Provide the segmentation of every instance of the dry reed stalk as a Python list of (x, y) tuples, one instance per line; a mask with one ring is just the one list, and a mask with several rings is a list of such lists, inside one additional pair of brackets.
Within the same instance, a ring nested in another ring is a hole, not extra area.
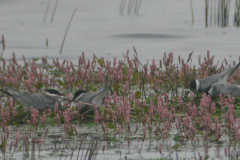
[(62, 44), (60, 52), (61, 55), (63, 47), (65, 41), (68, 30), (74, 15), (76, 11), (76, 9), (75, 9), (70, 20), (65, 34)]
[(190, 0), (191, 10), (192, 19), (192, 23), (191, 27), (193, 27), (194, 22), (194, 18), (193, 9), (192, 0)]
[(57, 5), (59, 0), (57, 0), (56, 4), (55, 5), (54, 11), (52, 17), (51, 22), (53, 22), (53, 19), (56, 11)]
[(121, 3), (120, 9), (120, 13), (122, 16), (124, 11), (126, 0), (122, 0)]
[(48, 2), (48, 4), (47, 9), (45, 14), (44, 23), (46, 22), (46, 19), (49, 7), (50, 3), (50, 0)]

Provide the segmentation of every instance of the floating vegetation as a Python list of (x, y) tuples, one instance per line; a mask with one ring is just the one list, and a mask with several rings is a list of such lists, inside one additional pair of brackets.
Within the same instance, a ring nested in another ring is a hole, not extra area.
[[(37, 58), (27, 61), (23, 55), (23, 62), (17, 62), (14, 52), (11, 60), (1, 59), (0, 80), (19, 91), (24, 91), (41, 94), (48, 89), (56, 89), (66, 95), (64, 98), (59, 97), (63, 103), (61, 109), (56, 105), (55, 109), (37, 110), (37, 106), (33, 106), (29, 109), (22, 106), (14, 99), (1, 92), (0, 111), (1, 127), (0, 148), (3, 159), (11, 159), (20, 154), (33, 159), (45, 155), (58, 158), (67, 157), (71, 159), (95, 159), (99, 151), (105, 152), (117, 146), (129, 149), (130, 153), (131, 144), (135, 146), (137, 155), (141, 157), (146, 151), (146, 142), (151, 142), (150, 146), (154, 146), (154, 152), (163, 158), (172, 158), (173, 154), (180, 158), (178, 154), (185, 148), (192, 152), (199, 148), (204, 148), (204, 153), (199, 151), (198, 158), (215, 158), (207, 152), (212, 148), (217, 148), (220, 157), (238, 157), (240, 137), (240, 101), (238, 97), (221, 97), (215, 99), (206, 94), (195, 93), (190, 90), (189, 85), (190, 80), (204, 78), (221, 72), (227, 67), (233, 66), (236, 62), (229, 63), (226, 58), (220, 63), (214, 64), (214, 58), (208, 51), (205, 57), (199, 57), (199, 67), (192, 64), (192, 52), (187, 60), (177, 56), (178, 63), (174, 63), (174, 53), (165, 53), (161, 59), (153, 59), (151, 63), (143, 64), (139, 61), (137, 52), (134, 47), (133, 59), (130, 59), (129, 50), (124, 54), (122, 59), (118, 60), (115, 58), (111, 61), (93, 55), (93, 60), (86, 60), (83, 52), (79, 57), (78, 65), (66, 60), (60, 62), (58, 58), (50, 60), (46, 58)], [(82, 103), (77, 105), (72, 101), (74, 93), (80, 89), (93, 93), (103, 86), (106, 74), (109, 74), (109, 88), (103, 106), (94, 106), (92, 115), (81, 113)], [(240, 74), (240, 68), (228, 79), (231, 84), (239, 84)]]

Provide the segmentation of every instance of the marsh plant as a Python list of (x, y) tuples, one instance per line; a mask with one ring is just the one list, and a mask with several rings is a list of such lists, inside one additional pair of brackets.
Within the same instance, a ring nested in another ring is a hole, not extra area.
[[(205, 0), (205, 27), (213, 26), (224, 27), (230, 26), (229, 25), (229, 17), (231, 0)], [(235, 9), (233, 23), (235, 27), (239, 27), (240, 24), (239, 19), (239, 13), (240, 1), (238, 0), (236, 0), (235, 3)]]
[(132, 13), (136, 15), (138, 15), (140, 7), (142, 0), (121, 0), (120, 10), (120, 14), (123, 15), (124, 15), (125, 6), (126, 6), (127, 14), (130, 15)]
[(205, 27), (209, 27), (209, 22), (211, 27), (214, 25), (215, 26), (221, 27), (225, 27), (229, 26), (229, 16), (230, 4), (231, 0), (205, 0)]
[[(205, 147), (205, 155), (198, 154), (200, 159), (208, 156), (208, 150), (213, 145), (217, 148), (218, 152), (225, 151), (226, 156), (238, 157), (239, 150), (229, 151), (239, 147), (239, 141), (240, 135), (239, 131), (240, 125), (239, 99), (229, 96), (213, 99), (208, 95), (191, 92), (188, 85), (192, 78), (204, 78), (219, 73), (227, 67), (235, 65), (235, 61), (229, 63), (225, 58), (223, 62), (214, 63), (214, 57), (208, 51), (206, 56), (198, 59), (198, 67), (192, 64), (192, 52), (187, 60), (177, 56), (178, 63), (174, 63), (174, 53), (164, 53), (162, 59), (153, 59), (151, 63), (143, 64), (139, 61), (137, 52), (134, 47), (133, 59), (129, 58), (130, 51), (126, 52), (119, 61), (115, 56), (112, 61), (93, 55), (92, 60), (87, 60), (83, 52), (79, 57), (78, 65), (66, 60), (60, 62), (58, 58), (50, 60), (46, 58), (35, 58), (27, 61), (23, 55), (23, 65), (16, 60), (14, 52), (11, 60), (1, 59), (0, 79), (17, 90), (41, 94), (45, 89), (56, 88), (67, 96), (62, 99), (63, 105), (62, 110), (56, 105), (54, 110), (48, 109), (39, 112), (34, 105), (29, 109), (23, 107), (16, 101), (3, 93), (1, 94), (0, 109), (1, 128), (0, 149), (5, 159), (11, 159), (15, 153), (23, 152), (24, 155), (35, 157), (43, 152), (48, 152), (57, 157), (67, 156), (76, 159), (80, 153), (85, 153), (90, 160), (96, 158), (99, 146), (103, 151), (110, 148), (111, 142), (124, 141), (129, 148), (132, 142), (138, 142), (138, 154), (144, 152), (144, 143), (150, 140), (155, 142), (155, 149), (163, 159), (187, 145), (195, 149), (199, 147)], [(70, 101), (77, 90), (82, 89), (88, 92), (95, 91), (103, 85), (105, 73), (108, 73), (111, 85), (104, 102), (103, 106), (94, 106), (94, 115), (89, 115), (84, 113), (80, 114), (81, 104), (76, 105)], [(229, 79), (230, 83), (239, 84), (240, 74), (240, 68)], [(83, 143), (84, 134), (92, 137), (89, 141), (87, 148), (78, 146)], [(92, 136), (97, 135), (97, 139)]]
[(240, 25), (240, 1), (238, 0), (236, 0), (235, 10), (234, 19), (234, 26), (239, 27)]

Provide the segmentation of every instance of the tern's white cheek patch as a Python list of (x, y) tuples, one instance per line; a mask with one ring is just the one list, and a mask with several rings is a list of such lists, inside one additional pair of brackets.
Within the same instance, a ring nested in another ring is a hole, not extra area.
[(208, 92), (211, 97), (213, 94), (213, 89), (212, 86)]
[(196, 80), (196, 89), (198, 92), (200, 85), (200, 84), (198, 80)]

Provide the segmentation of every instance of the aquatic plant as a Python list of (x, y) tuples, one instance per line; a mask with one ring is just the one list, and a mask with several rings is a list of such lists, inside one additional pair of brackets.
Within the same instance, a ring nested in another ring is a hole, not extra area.
[[(21, 106), (9, 96), (1, 94), (0, 110), (1, 128), (0, 148), (5, 160), (14, 157), (13, 153), (21, 151), (27, 156), (34, 156), (38, 146), (39, 156), (44, 150), (50, 151), (54, 154), (59, 153), (61, 158), (71, 152), (71, 157), (79, 157), (79, 153), (86, 153), (92, 160), (96, 155), (99, 147), (107, 151), (109, 144), (123, 140), (130, 150), (131, 143), (138, 142), (138, 153), (142, 154), (146, 141), (154, 141), (156, 148), (163, 158), (170, 156), (186, 145), (190, 145), (194, 148), (205, 147), (205, 159), (208, 155), (207, 152), (212, 143), (221, 151), (226, 147), (230, 149), (238, 147), (240, 135), (239, 131), (240, 125), (239, 99), (230, 96), (213, 99), (208, 95), (195, 93), (190, 90), (188, 84), (192, 78), (203, 78), (220, 72), (226, 67), (231, 67), (235, 62), (229, 63), (226, 58), (222, 63), (214, 64), (214, 56), (210, 56), (209, 50), (205, 57), (200, 57), (198, 66), (191, 64), (192, 52), (186, 61), (178, 55), (178, 63), (174, 64), (174, 53), (164, 53), (163, 59), (153, 60), (151, 64), (143, 64), (139, 61), (137, 52), (134, 47), (134, 58), (130, 59), (128, 50), (121, 60), (115, 58), (111, 61), (93, 55), (93, 60), (86, 60), (83, 52), (79, 58), (78, 65), (66, 60), (61, 63), (57, 57), (50, 62), (47, 58), (34, 58), (28, 61), (23, 57), (23, 65), (16, 61), (15, 55), (9, 60), (1, 59), (0, 78), (10, 86), (18, 90), (41, 94), (45, 89), (54, 88), (59, 90), (68, 96), (62, 99), (63, 105), (63, 110), (59, 109), (57, 103), (54, 110), (48, 109), (41, 112), (33, 107), (29, 110)], [(103, 85), (105, 72), (109, 73), (111, 84), (103, 106), (94, 106), (94, 115), (89, 115), (85, 113), (80, 114), (81, 108), (81, 102), (76, 106), (71, 100), (75, 92), (79, 89), (83, 89), (88, 92), (95, 91)], [(229, 79), (229, 83), (239, 83), (240, 75), (240, 68)], [(92, 137), (87, 151), (81, 147), (85, 135)], [(239, 152), (226, 152), (226, 155), (237, 156)], [(50, 146), (49, 139), (53, 141)], [(167, 149), (168, 155), (164, 155)], [(199, 152), (199, 158), (203, 157)], [(22, 142), (18, 139), (22, 137)], [(93, 138), (97, 135), (98, 139)]]
[[(205, 27), (209, 27), (209, 22), (212, 28), (214, 22), (214, 26), (222, 27), (226, 27), (229, 26), (229, 18), (230, 6), (231, 0), (205, 0)], [(209, 12), (210, 10), (210, 14), (209, 16)], [(211, 3), (211, 7), (210, 5)]]
[[(129, 3), (127, 11), (128, 15), (131, 14), (133, 8), (133, 13), (137, 15), (138, 15), (138, 14), (142, 0), (129, 0)], [(127, 0), (121, 0), (120, 10), (120, 14), (123, 15), (124, 15), (124, 10)]]
[(236, 0), (235, 8), (234, 19), (234, 26), (239, 27), (240, 25), (240, 14), (239, 10), (240, 6), (240, 1), (238, 0)]

